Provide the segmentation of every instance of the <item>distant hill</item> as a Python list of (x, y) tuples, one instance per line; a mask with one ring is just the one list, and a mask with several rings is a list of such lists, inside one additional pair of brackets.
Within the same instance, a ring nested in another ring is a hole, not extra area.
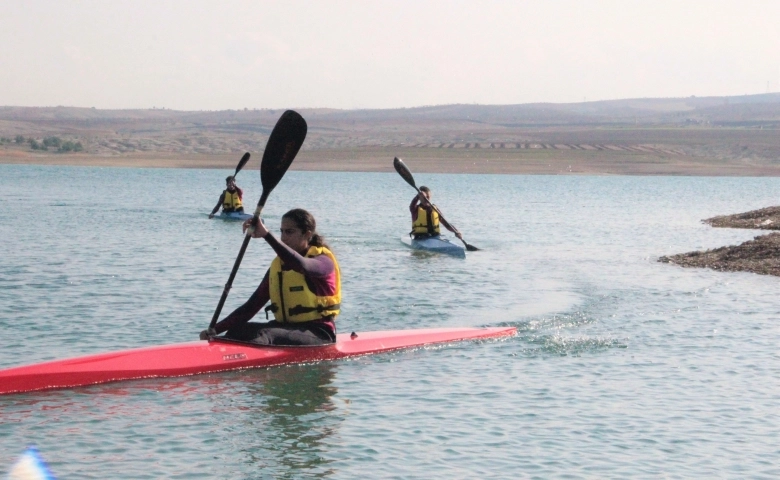
[[(511, 105), (448, 105), (398, 109), (341, 110), (296, 108), (307, 120), (310, 130), (303, 150), (318, 150), (380, 147), (494, 148), (531, 148), (532, 143), (546, 148), (611, 145), (617, 148), (647, 145), (693, 155), (704, 150), (709, 157), (740, 158), (745, 155), (764, 161), (780, 161), (780, 146), (777, 139), (780, 126), (780, 93), (743, 96), (630, 99), (560, 104), (546, 103)], [(40, 108), (0, 106), (0, 135), (3, 149), (26, 149), (26, 144), (13, 141), (19, 136), (40, 141), (50, 136), (81, 143), (86, 154), (119, 155), (131, 153), (214, 154), (262, 151), (270, 131), (283, 110), (277, 109), (209, 111), (179, 111), (164, 109), (138, 110), (103, 110), (91, 108), (61, 107)]]

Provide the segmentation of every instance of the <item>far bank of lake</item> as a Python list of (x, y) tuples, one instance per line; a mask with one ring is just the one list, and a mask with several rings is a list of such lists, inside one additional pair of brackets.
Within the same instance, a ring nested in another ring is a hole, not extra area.
[[(348, 149), (326, 149), (308, 150), (304, 147), (293, 163), (290, 169), (302, 171), (371, 172), (393, 172), (392, 161), (395, 156), (402, 158), (414, 173), (512, 174), (517, 175), (653, 175), (771, 177), (780, 176), (780, 164), (746, 161), (742, 159), (723, 159), (685, 155), (676, 152), (656, 149), (634, 150), (555, 148), (546, 144), (529, 144), (517, 149), (518, 144), (491, 144), (476, 146), (466, 144), (451, 148), (444, 146), (359, 147)], [(34, 152), (7, 146), (0, 147), (0, 164), (48, 165), (108, 167), (233, 169), (244, 152), (217, 154), (145, 153), (103, 154)], [(250, 151), (253, 157), (246, 169), (258, 169), (263, 151)]]

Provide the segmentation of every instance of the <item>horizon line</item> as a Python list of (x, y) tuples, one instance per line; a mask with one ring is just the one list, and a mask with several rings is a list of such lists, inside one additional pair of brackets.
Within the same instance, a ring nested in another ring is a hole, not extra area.
[(292, 109), (297, 110), (370, 111), (408, 110), (430, 108), (460, 106), (500, 107), (531, 105), (578, 105), (625, 101), (670, 100), (713, 99), (724, 99), (746, 97), (765, 97), (780, 96), (780, 92), (759, 93), (736, 95), (714, 95), (700, 96), (696, 95), (673, 97), (634, 97), (592, 100), (584, 100), (580, 102), (537, 102), (494, 104), (468, 103), (454, 103), (421, 105), (409, 107), (365, 108), (312, 107), (253, 107), (216, 109), (195, 109), (191, 110), (152, 106), (144, 108), (99, 108), (92, 106), (88, 107), (67, 105), (45, 106), (1, 105), (0, 109), (22, 108), (27, 109), (77, 109), (111, 111), (149, 111), (194, 112), (257, 111), (271, 111)]

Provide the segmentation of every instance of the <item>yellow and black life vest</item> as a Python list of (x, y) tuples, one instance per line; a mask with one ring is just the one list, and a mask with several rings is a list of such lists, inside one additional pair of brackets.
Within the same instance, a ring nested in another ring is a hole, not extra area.
[(241, 198), (240, 198), (238, 190), (232, 193), (226, 189), (224, 192), (223, 208), (224, 211), (234, 211), (239, 209), (243, 207)]
[(315, 320), (330, 316), (337, 316), (340, 312), (341, 291), (340, 270), (337, 260), (330, 250), (325, 247), (319, 247), (311, 246), (305, 256), (310, 258), (321, 255), (326, 255), (333, 261), (336, 290), (333, 295), (325, 296), (317, 296), (309, 288), (304, 275), (292, 270), (282, 270), (282, 260), (277, 256), (272, 262), (269, 272), (269, 289), (271, 305), (265, 310), (273, 312), (275, 320), (281, 322), (303, 322)]
[(418, 206), (418, 212), (416, 220), (412, 223), (412, 234), (419, 235), (436, 235), (440, 234), (439, 221), (439, 217), (438, 212), (432, 208), (430, 218), (427, 210), (421, 206)]

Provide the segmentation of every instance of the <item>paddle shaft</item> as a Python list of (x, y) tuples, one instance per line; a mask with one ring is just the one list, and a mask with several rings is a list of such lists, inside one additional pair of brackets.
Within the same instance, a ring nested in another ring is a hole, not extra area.
[[(428, 202), (432, 209), (436, 211), (439, 216), (439, 221), (455, 233), (460, 234), (459, 230), (447, 221), (438, 207), (430, 202)], [(415, 186), (416, 191), (417, 190), (418, 194), (422, 193), (420, 189)]]
[[(458, 235), (462, 235), (458, 229), (453, 225), (446, 221), (441, 212), (435, 205), (431, 203), (432, 208), (438, 213), (441, 223), (450, 229)], [(466, 242), (462, 237), (458, 237), (461, 242), (463, 243), (467, 250), (472, 251), (476, 251), (480, 249)]]
[[(227, 282), (224, 287), (222, 295), (209, 325), (209, 329), (213, 329), (217, 322), (220, 314), (228, 295), (249, 243), (252, 237), (252, 233), (253, 229), (250, 228), (247, 232), (244, 239), (238, 255), (235, 261)], [(256, 225), (262, 211), (267, 195), (264, 190), (260, 200), (252, 218), (252, 225)]]
[[(248, 229), (242, 245), (209, 326), (209, 330), (213, 330), (223, 307), (254, 230), (253, 226), (257, 224), (268, 197), (272, 191), (282, 178), (297, 154), (305, 139), (307, 131), (307, 125), (304, 119), (295, 111), (287, 110), (281, 116), (270, 135), (261, 162), (260, 174), (263, 188), (261, 196), (251, 220), (252, 228)], [(248, 160), (248, 152), (244, 158)], [(243, 157), (241, 162), (246, 163)]]
[(232, 287), (232, 284), (251, 238), (250, 234), (246, 235), (227, 282), (225, 285), (222, 295), (209, 325), (209, 329), (213, 329), (216, 324), (229, 292)]

